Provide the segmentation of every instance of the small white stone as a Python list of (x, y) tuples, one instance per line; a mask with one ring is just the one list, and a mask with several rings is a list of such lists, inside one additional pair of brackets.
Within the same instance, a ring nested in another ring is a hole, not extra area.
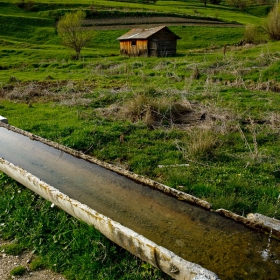
[(209, 278), (204, 275), (199, 275), (195, 276), (192, 280), (209, 280)]

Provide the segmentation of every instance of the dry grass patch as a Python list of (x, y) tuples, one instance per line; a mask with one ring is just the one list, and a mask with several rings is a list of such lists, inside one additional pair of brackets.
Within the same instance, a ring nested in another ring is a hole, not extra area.
[(219, 146), (219, 135), (213, 131), (210, 126), (210, 128), (204, 129), (198, 129), (192, 130), (190, 134), (188, 135), (189, 137), (187, 143), (187, 147), (188, 155), (191, 157), (203, 157), (209, 155), (211, 155), (215, 149)]
[(217, 130), (214, 124), (205, 126), (205, 125), (197, 127), (193, 127), (186, 131), (186, 135), (184, 139), (175, 143), (177, 147), (182, 153), (184, 157), (189, 160), (200, 159), (205, 159), (210, 157), (214, 155), (216, 150), (221, 147), (222, 143), (221, 139), (222, 133)]
[(71, 104), (82, 105), (90, 103), (88, 99), (85, 100), (82, 98), (84, 94), (92, 92), (91, 91), (92, 84), (80, 83), (69, 81), (43, 81), (39, 82), (20, 82), (9, 84), (1, 88), (0, 89), (0, 97), (4, 99), (11, 100), (26, 102), (48, 102), (52, 101), (57, 102), (64, 102)]
[(125, 120), (129, 120), (132, 122), (136, 122), (141, 121), (150, 126), (161, 126), (159, 125), (167, 126), (186, 123), (187, 119), (194, 114), (194, 110), (191, 104), (188, 100), (174, 101), (170, 98), (166, 97), (157, 97), (151, 96), (144, 94), (137, 94), (130, 99), (119, 105), (114, 104), (106, 108), (100, 108), (96, 111), (106, 117), (111, 117)]

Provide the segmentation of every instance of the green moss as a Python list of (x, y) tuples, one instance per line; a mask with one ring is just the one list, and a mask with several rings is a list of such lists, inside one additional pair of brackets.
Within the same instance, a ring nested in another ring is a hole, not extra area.
[(10, 275), (15, 276), (20, 276), (24, 275), (25, 271), (26, 273), (26, 268), (22, 266), (18, 266), (16, 267), (10, 271)]
[(23, 245), (22, 244), (12, 243), (13, 244), (4, 245), (0, 246), (1, 250), (4, 250), (5, 253), (16, 256), (17, 255), (18, 255), (25, 249)]
[(42, 257), (38, 257), (38, 256), (34, 258), (33, 258), (29, 265), (29, 269), (32, 271), (34, 271), (45, 268), (45, 262), (43, 258)]

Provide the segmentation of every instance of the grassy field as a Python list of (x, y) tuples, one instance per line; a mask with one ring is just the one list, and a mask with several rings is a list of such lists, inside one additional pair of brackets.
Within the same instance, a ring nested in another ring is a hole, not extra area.
[[(128, 29), (93, 31), (93, 40), (82, 52), (82, 60), (72, 61), (72, 51), (61, 45), (55, 29), (56, 17), (77, 7), (76, 1), (45, 1), (34, 0), (33, 11), (25, 11), (9, 1), (0, 1), (0, 114), (8, 118), (10, 124), (130, 170), (209, 201), (214, 209), (224, 208), (242, 215), (255, 212), (278, 218), (280, 214), (276, 201), (280, 191), (279, 91), (280, 43), (269, 41), (256, 45), (235, 46), (244, 38), (244, 27), (212, 26), (171, 26), (170, 29), (180, 36), (176, 57), (152, 58), (129, 58), (120, 56), (117, 38)], [(73, 219), (14, 182), (1, 173), (0, 204), (0, 238), (15, 239), (21, 249), (29, 248), (37, 250), (39, 264), (64, 273), (70, 279), (167, 279), (169, 278), (111, 243), (93, 229)], [(133, 11), (143, 14), (147, 12), (217, 18), (229, 22), (235, 21), (244, 24), (260, 24), (268, 11), (268, 6), (254, 6), (243, 12), (227, 6), (203, 5), (194, 1), (159, 1), (155, 4), (145, 4), (111, 1), (94, 1), (94, 8), (106, 15), (116, 11), (124, 16)], [(80, 7), (89, 11), (93, 1), (86, 0), (78, 2)], [(163, 169), (157, 165), (170, 165), (189, 163), (187, 168), (178, 167)], [(121, 134), (124, 140), (120, 145)]]

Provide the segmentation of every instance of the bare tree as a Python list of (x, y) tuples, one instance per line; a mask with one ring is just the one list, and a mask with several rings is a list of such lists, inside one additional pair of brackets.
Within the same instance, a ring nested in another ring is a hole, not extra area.
[(57, 31), (62, 40), (62, 42), (64, 45), (69, 47), (75, 50), (76, 54), (74, 58), (78, 60), (80, 58), (80, 54), (83, 47), (86, 46), (92, 37), (92, 32), (85, 30), (82, 26), (83, 21), (86, 17), (86, 13), (83, 11), (79, 10), (79, 11), (68, 13), (63, 16), (59, 21), (57, 25)]

